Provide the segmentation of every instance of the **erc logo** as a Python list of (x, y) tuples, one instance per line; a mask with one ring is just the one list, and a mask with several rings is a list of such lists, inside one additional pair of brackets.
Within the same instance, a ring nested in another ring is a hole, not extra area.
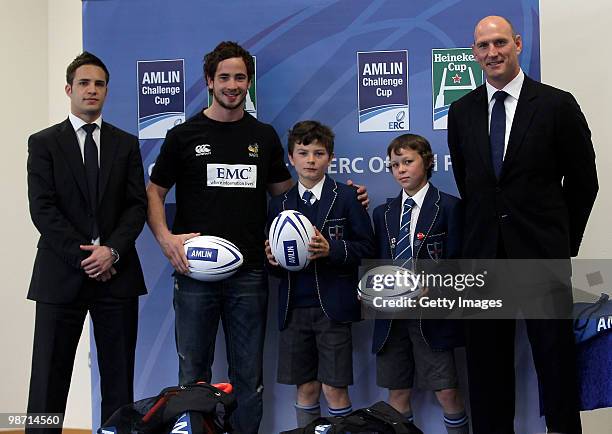
[(406, 112), (403, 110), (396, 113), (396, 119), (397, 120), (388, 122), (388, 129), (391, 130), (404, 130), (405, 128), (405, 124), (404, 120), (406, 117)]

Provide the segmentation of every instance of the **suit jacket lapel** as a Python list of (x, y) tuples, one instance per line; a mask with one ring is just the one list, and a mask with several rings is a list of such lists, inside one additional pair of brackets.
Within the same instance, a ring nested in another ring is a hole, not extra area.
[(475, 100), (473, 122), (473, 132), (476, 144), (484, 166), (487, 172), (495, 179), (495, 175), (493, 167), (490, 147), (489, 130), (488, 98), (487, 97), (486, 85), (482, 85), (477, 90), (474, 96)]
[(500, 178), (503, 177), (505, 171), (504, 168), (511, 164), (519, 149), (522, 144), (525, 134), (529, 128), (534, 114), (537, 109), (537, 105), (534, 101), (537, 97), (537, 90), (536, 83), (526, 75), (525, 77), (514, 117), (502, 168)]
[(100, 136), (100, 166), (98, 192), (98, 203), (100, 203), (106, 188), (110, 175), (112, 167), (119, 144), (113, 130), (107, 123), (103, 122), (101, 127)]
[(330, 213), (337, 196), (337, 191), (336, 193), (337, 186), (336, 182), (330, 178), (326, 174), (319, 203), (317, 213), (316, 223), (315, 225), (320, 232), (323, 233), (325, 223)]
[(298, 197), (298, 185), (297, 182), (294, 186), (284, 193), (284, 198), (282, 202), (282, 211), (291, 210), (297, 210), (298, 202), (297, 203)]
[(76, 134), (69, 120), (68, 119), (58, 126), (57, 139), (60, 148), (64, 154), (75, 179), (78, 187), (85, 198), (88, 199), (89, 195), (87, 185), (85, 169), (83, 161), (83, 157), (81, 152)]
[[(439, 207), (440, 195), (439, 190), (430, 184), (429, 188), (424, 199), (422, 208), (419, 213), (417, 224), (414, 232), (413, 247), (413, 257), (418, 259), (420, 251), (426, 240), (436, 220), (439, 213)], [(419, 233), (423, 234), (422, 239), (419, 239), (418, 235)]]
[(392, 258), (395, 259), (395, 249), (398, 238), (400, 219), (400, 212), (402, 197), (401, 191), (398, 196), (387, 203), (387, 207), (385, 213), (385, 224), (387, 232), (388, 241)]

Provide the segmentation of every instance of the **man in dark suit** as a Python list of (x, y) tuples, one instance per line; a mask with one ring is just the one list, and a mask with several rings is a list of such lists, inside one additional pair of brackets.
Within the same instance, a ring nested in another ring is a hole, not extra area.
[[(598, 190), (594, 151), (585, 117), (571, 94), (537, 82), (524, 75), (519, 65), (518, 56), (522, 49), (522, 40), (506, 18), (493, 16), (482, 19), (475, 28), (473, 53), (486, 74), (486, 83), (451, 105), (448, 122), (448, 140), (456, 182), (466, 208), (463, 255), (468, 258), (567, 260), (576, 255)], [(514, 319), (469, 321), (467, 329), (467, 351), (471, 406), (474, 434), (514, 433)], [(570, 320), (558, 319), (528, 319), (526, 325), (541, 388), (543, 408), (549, 432), (581, 433), (575, 376), (575, 352)]]
[[(137, 138), (103, 121), (101, 113), (107, 91), (109, 73), (102, 60), (85, 51), (68, 66), (65, 90), (71, 102), (69, 119), (30, 136), (28, 144), (28, 192), (31, 217), (40, 234), (28, 297), (36, 302), (36, 314), (28, 409), (28, 413), (64, 413), (76, 350), (86, 314), (90, 313), (93, 322), (101, 381), (102, 405), (101, 417), (104, 422), (119, 406), (133, 401), (133, 371), (137, 328), (138, 296), (146, 293), (143, 275), (135, 247), (135, 241), (145, 222), (147, 206), (142, 163)], [(61, 432), (59, 427), (48, 432)]]

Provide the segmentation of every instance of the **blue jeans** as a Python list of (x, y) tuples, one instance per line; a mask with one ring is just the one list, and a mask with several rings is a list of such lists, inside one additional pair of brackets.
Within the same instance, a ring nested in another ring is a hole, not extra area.
[(179, 358), (179, 383), (184, 384), (200, 381), (210, 382), (219, 318), (223, 323), (226, 343), (229, 380), (233, 386), (238, 406), (232, 417), (232, 425), (236, 433), (257, 433), (262, 415), (263, 374), (262, 370), (268, 291), (267, 275), (263, 269), (247, 269), (238, 271), (235, 275), (218, 282), (201, 282), (179, 274), (175, 278), (174, 300), (176, 345)]

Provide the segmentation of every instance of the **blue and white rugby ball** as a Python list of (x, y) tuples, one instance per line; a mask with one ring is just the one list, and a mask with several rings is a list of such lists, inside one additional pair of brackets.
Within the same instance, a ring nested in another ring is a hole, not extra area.
[(184, 245), (185, 253), (189, 263), (189, 277), (202, 281), (218, 281), (229, 277), (236, 272), (243, 262), (243, 256), (237, 247), (232, 243), (222, 238), (213, 236), (198, 236), (185, 241)]
[(309, 254), (308, 249), (308, 245), (311, 239), (315, 234), (314, 228), (308, 218), (299, 212), (294, 210), (288, 210), (282, 212), (274, 219), (270, 228), (269, 241), (273, 255), (278, 263), (284, 268), (290, 271), (297, 271), (301, 270), (307, 266), (309, 262), (308, 258)]

